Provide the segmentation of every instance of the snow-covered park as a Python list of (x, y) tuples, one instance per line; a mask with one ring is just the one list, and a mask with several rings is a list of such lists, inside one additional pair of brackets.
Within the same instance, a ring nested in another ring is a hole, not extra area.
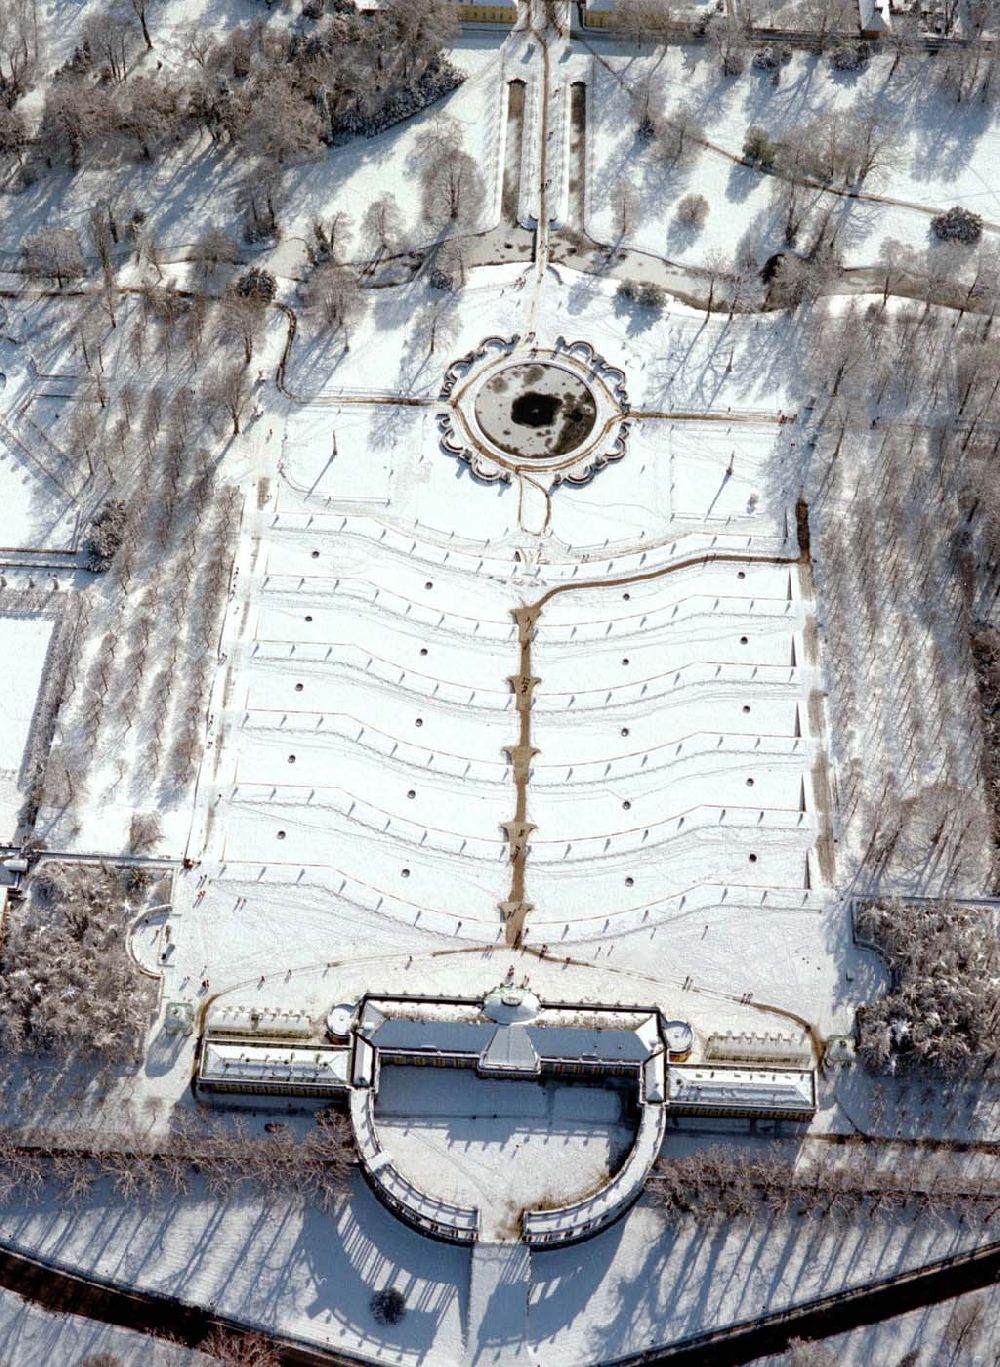
[[(372, 7), (135, 1), (122, 39), (100, 0), (47, 0), (48, 53), (15, 101), (0, 248), (5, 300), (0, 332), (0, 834), (9, 899), (2, 1037), (24, 1051), (0, 1098), (5, 1127), (174, 1160), (179, 1134), (307, 1143), (323, 1099), (346, 1113), (359, 1166), (321, 1209), (281, 1188), (225, 1190), (212, 1166), (144, 1196), (105, 1169), (68, 1205), (47, 1178), (3, 1196), (0, 1241), (54, 1265), (353, 1362), (588, 1366), (776, 1313), (973, 1248), (987, 1237), (964, 1203), (987, 1194), (991, 1093), (865, 1073), (857, 1014), (901, 983), (855, 924), (853, 900), (917, 894), (994, 917), (991, 773), (974, 720), (970, 622), (989, 623), (987, 468), (994, 424), (976, 404), (992, 350), (1000, 139), (988, 89), (960, 104), (940, 72), (950, 57), (885, 39), (847, 71), (793, 32), (773, 60), (722, 71), (720, 25), (696, 6), (668, 42), (582, 24), (583, 8), (523, 0), (505, 24), (453, 26), (450, 1)], [(14, 952), (37, 953), (57, 925), (60, 894), (88, 929), (146, 1014), (100, 1027), (87, 1058), (53, 1055), (52, 1038), (87, 1020), (83, 977), (45, 1018)], [(719, 1174), (700, 1175), (682, 1216), (663, 1174), (722, 1154), (752, 1190), (745, 1164), (775, 1160), (800, 1184), (875, 1183), (845, 1218), (747, 1196), (713, 1224), (697, 1212)], [(69, 1367), (85, 1349), (146, 1361), (124, 1324), (100, 1333), (0, 1299), (0, 1350)], [(343, 99), (339, 49), (352, 45), (365, 78), (421, 54), (404, 102)], [(563, 1247), (532, 1246), (528, 1230), (612, 1193), (644, 1161), (630, 1198)], [(365, 1003), (390, 1000), (438, 1066), (365, 1035)], [(795, 138), (811, 128), (853, 166), (862, 125), (871, 165), (820, 181)], [(976, 246), (939, 242), (931, 223), (951, 206), (976, 217)], [(420, 1205), (467, 1222), (470, 1248), (426, 1237)], [(552, 1010), (563, 1051), (548, 1074), (526, 1029)], [(641, 1010), (649, 1020), (638, 1065), (605, 1020)], [(495, 997), (514, 1015), (480, 1052), (446, 1042), (484, 1028)], [(954, 355), (925, 387), (906, 381), (905, 356)], [(221, 1039), (235, 1070), (213, 1094), (206, 1052)], [(280, 1087), (308, 1053), (324, 1088)], [(357, 36), (379, 23), (400, 25), (380, 47)], [(714, 1102), (677, 1102), (685, 1077)], [(855, 339), (881, 340), (876, 366)]]

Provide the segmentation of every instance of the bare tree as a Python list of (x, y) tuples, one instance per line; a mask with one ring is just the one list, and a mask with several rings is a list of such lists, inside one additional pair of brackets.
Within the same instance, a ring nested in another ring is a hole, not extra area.
[(0, 158), (12, 156), (16, 159), (18, 166), (22, 166), (24, 152), (28, 144), (27, 129), (23, 115), (18, 110), (10, 110), (0, 102)]
[(352, 233), (352, 224), (350, 214), (341, 210), (334, 213), (330, 221), (325, 223), (317, 217), (312, 224), (312, 231), (314, 243), (314, 258), (321, 261), (328, 259), (338, 262), (346, 261), (347, 249)]
[(237, 198), (243, 213), (245, 239), (250, 243), (278, 237), (280, 230), (278, 208), (281, 192), (281, 176), (277, 167), (266, 161), (256, 167), (252, 175), (247, 176), (240, 187)]
[(656, 41), (670, 28), (673, 18), (670, 0), (616, 0), (612, 22), (617, 31), (638, 46), (651, 41)]
[(25, 241), (22, 250), (25, 273), (33, 277), (54, 279), (60, 289), (67, 280), (78, 278), (84, 274), (84, 260), (78, 236), (73, 230), (64, 228), (41, 228)]
[(209, 228), (201, 235), (195, 244), (194, 256), (199, 262), (206, 281), (213, 277), (220, 266), (233, 266), (239, 263), (240, 251), (238, 243), (229, 235), (219, 229)]
[(857, 8), (854, 0), (800, 0), (797, 13), (799, 22), (802, 27), (811, 31), (823, 45), (832, 34), (857, 31)]
[(153, 43), (149, 31), (147, 19), (150, 6), (150, 0), (130, 0), (131, 8), (139, 21), (143, 37), (147, 50), (153, 50)]
[(982, 1294), (962, 1296), (955, 1302), (945, 1330), (945, 1341), (954, 1351), (968, 1357), (970, 1364), (974, 1359), (975, 1349), (987, 1327), (987, 1304)]
[(202, 1350), (215, 1358), (222, 1367), (280, 1367), (280, 1356), (271, 1342), (259, 1335), (234, 1332), (215, 1327), (201, 1346)]
[(290, 157), (315, 151), (320, 147), (325, 127), (314, 102), (305, 98), (296, 91), (289, 81), (279, 74), (273, 73), (255, 83), (248, 95), (239, 130), (240, 140), (256, 153), (280, 166)]
[(163, 145), (179, 137), (185, 117), (183, 90), (172, 82), (163, 79), (137, 75), (128, 82), (125, 91), (119, 98), (116, 125), (119, 132), (135, 143), (141, 160), (151, 160)]
[(42, 54), (42, 42), (38, 20), (38, 7), (30, 0), (6, 0), (0, 8), (0, 102), (10, 110), (31, 84), (38, 70)]
[(251, 388), (246, 366), (237, 363), (217, 367), (210, 372), (202, 388), (202, 397), (209, 415), (224, 409), (232, 425), (232, 436), (240, 435), (242, 419), (251, 396)]
[(102, 206), (92, 206), (88, 216), (91, 240), (98, 256), (101, 271), (102, 297), (109, 316), (112, 328), (116, 328), (116, 294), (117, 290), (113, 252), (113, 245), (109, 217)]
[(747, 57), (748, 41), (746, 28), (740, 16), (733, 10), (713, 17), (709, 23), (707, 33), (718, 52), (723, 74), (727, 76), (738, 76), (744, 71)]
[(420, 165), (424, 217), (439, 229), (474, 223), (478, 219), (485, 195), (483, 179), (475, 162), (462, 145), (460, 129), (453, 120), (441, 125), (432, 125), (418, 140), (416, 156)]
[(638, 206), (638, 192), (632, 182), (623, 175), (614, 184), (611, 191), (611, 200), (615, 237), (619, 242), (628, 236), (633, 228)]
[(133, 855), (148, 853), (152, 849), (162, 840), (162, 823), (158, 813), (136, 813), (131, 817), (128, 840), (128, 852)]
[(86, 148), (108, 134), (112, 127), (112, 109), (110, 97), (104, 88), (82, 79), (67, 77), (47, 87), (38, 134), (38, 147), (47, 164), (65, 163), (74, 170), (80, 168)]
[(697, 194), (687, 194), (678, 202), (675, 214), (677, 222), (685, 228), (696, 230), (702, 228), (706, 222), (709, 211), (709, 203), (703, 195)]
[(402, 231), (402, 217), (395, 196), (388, 192), (369, 203), (362, 220), (362, 235), (369, 253), (371, 270), (375, 267), (383, 256), (389, 254), (397, 247)]
[(773, 277), (773, 288), (789, 305), (815, 302), (840, 272), (840, 263), (834, 253), (824, 246), (801, 257), (793, 252), (787, 252), (782, 255)]
[(267, 307), (260, 299), (239, 294), (236, 289), (230, 289), (219, 304), (215, 320), (215, 329), (218, 340), (225, 345), (239, 345), (242, 349), (244, 364), (249, 365), (253, 357), (256, 345), (265, 327), (267, 316)]
[(102, 64), (110, 77), (118, 84), (127, 79), (131, 62), (135, 54), (135, 34), (130, 20), (132, 16), (117, 4), (112, 4), (107, 10), (87, 15), (82, 26), (83, 38), (96, 64)]
[(657, 121), (656, 136), (656, 153), (670, 166), (678, 165), (692, 155), (700, 142), (704, 141), (704, 128), (690, 105), (682, 102), (673, 108), (667, 118)]
[(786, 1367), (836, 1367), (837, 1362), (836, 1355), (823, 1343), (798, 1338), (794, 1338), (789, 1341), (787, 1358), (785, 1360)]
[(332, 261), (320, 266), (314, 272), (304, 290), (307, 307), (316, 312), (324, 329), (336, 334), (342, 330), (346, 336), (351, 325), (360, 319), (366, 309), (366, 297), (358, 281), (356, 273), (350, 267), (339, 265)]

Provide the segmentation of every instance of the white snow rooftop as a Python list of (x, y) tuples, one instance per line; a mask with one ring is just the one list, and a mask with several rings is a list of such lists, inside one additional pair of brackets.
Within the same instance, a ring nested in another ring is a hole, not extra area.
[(209, 1084), (220, 1082), (268, 1085), (309, 1086), (320, 1085), (338, 1089), (348, 1087), (350, 1051), (346, 1049), (283, 1047), (265, 1042), (223, 1042), (209, 1038), (205, 1042), (198, 1081)]
[(533, 1075), (540, 1071), (540, 1058), (534, 1046), (529, 1032), (525, 1026), (517, 1024), (498, 1027), (492, 1039), (480, 1056), (478, 1067), (485, 1072), (515, 1072)]
[(537, 1017), (529, 1024), (499, 1024), (485, 1018), (479, 1003), (430, 1003), (405, 1000), (369, 999), (362, 1012), (359, 1034), (380, 1052), (407, 1054), (436, 1053), (479, 1058), (487, 1070), (498, 1069), (500, 1059), (507, 1056), (518, 1070), (529, 1067), (529, 1060), (577, 1060), (584, 1062), (639, 1065), (662, 1047), (656, 1014), (642, 1011), (552, 1008), (539, 1004)]
[(772, 1110), (793, 1110), (812, 1115), (815, 1110), (815, 1078), (813, 1072), (791, 1070), (781, 1071), (726, 1067), (679, 1066), (668, 1068), (667, 1088), (668, 1104), (720, 1110), (735, 1108), (753, 1108), (765, 1112)]

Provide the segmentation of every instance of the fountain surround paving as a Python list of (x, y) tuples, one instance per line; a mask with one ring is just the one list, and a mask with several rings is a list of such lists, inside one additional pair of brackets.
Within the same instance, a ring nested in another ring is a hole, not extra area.
[(629, 409), (623, 371), (607, 363), (587, 342), (558, 339), (552, 348), (526, 347), (519, 338), (492, 337), (449, 367), (439, 397), (447, 407), (438, 416), (443, 451), (466, 461), (477, 478), (490, 482), (523, 474), (542, 487), (587, 482), (601, 468), (625, 455)]

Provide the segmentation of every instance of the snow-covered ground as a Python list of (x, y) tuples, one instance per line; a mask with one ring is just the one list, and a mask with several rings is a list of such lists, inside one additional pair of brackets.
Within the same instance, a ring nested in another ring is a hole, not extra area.
[(380, 1142), (400, 1172), (419, 1187), (426, 1185), (429, 1166), (434, 1172), (434, 1190), (442, 1199), (481, 1210), (481, 1237), (487, 1241), (507, 1240), (518, 1227), (521, 1210), (577, 1200), (608, 1179), (634, 1141), (634, 1126), (623, 1115), (623, 1094), (605, 1086), (569, 1086), (550, 1083), (491, 1081), (469, 1076), (458, 1089), (450, 1070), (390, 1067), (382, 1070), (375, 1116)]
[[(932, 1364), (943, 1363), (953, 1367), (978, 1367), (995, 1361), (1000, 1345), (1000, 1292), (994, 1286), (979, 1292), (974, 1292), (825, 1339), (822, 1344), (838, 1367), (870, 1367), (907, 1362)], [(788, 1359), (784, 1356), (756, 1359), (756, 1367), (786, 1367)]]
[[(627, 996), (630, 974), (702, 981), (737, 998), (756, 989), (770, 1005), (814, 1018), (824, 1030), (849, 1028), (853, 997), (841, 989), (863, 962), (830, 928), (844, 917), (824, 889), (831, 872), (815, 849), (828, 796), (813, 781), (823, 743), (809, 699), (822, 686), (807, 642), (812, 590), (796, 564), (753, 563), (757, 554), (793, 555), (794, 443), (770, 417), (763, 385), (724, 375), (704, 389), (721, 336), (738, 357), (763, 345), (753, 321), (703, 323), (679, 305), (652, 331), (632, 338), (605, 323), (607, 291), (590, 290), (573, 322), (578, 335), (600, 335), (608, 359), (626, 371), (636, 417), (628, 455), (581, 489), (553, 492), (550, 534), (534, 548), (519, 526), (516, 489), (482, 486), (437, 448), (433, 401), (418, 409), (364, 403), (363, 379), (376, 343), (388, 389), (407, 333), (369, 321), (336, 368), (337, 389), (289, 406), (277, 479), (246, 526), (238, 590), (228, 620), (221, 730), (186, 852), (201, 865), (178, 883), (180, 911), (170, 975), (186, 991), (209, 970), (212, 992), (241, 989), (259, 964), (265, 995), (276, 991), (270, 934), (256, 953), (253, 925), (279, 903), (296, 924), (294, 968), (342, 956), (344, 932), (367, 955), (357, 919), (362, 907), (404, 947), (419, 953), (428, 935), (470, 946), (499, 942), (510, 874), (504, 823), (513, 815), (515, 787), (505, 748), (518, 739), (509, 676), (518, 670), (513, 608), (579, 576), (605, 585), (562, 593), (545, 608), (536, 636), (533, 741), (538, 750), (530, 779), (529, 942), (613, 957)], [(482, 315), (515, 332), (522, 294), (511, 266), (475, 282), (448, 356), (475, 344)], [(645, 582), (617, 583), (713, 548), (749, 555), (745, 563), (697, 566)], [(432, 399), (446, 358), (430, 356), (414, 393)], [(718, 958), (715, 938), (745, 941), (749, 957)], [(544, 287), (539, 311), (555, 310), (569, 281)], [(697, 406), (700, 421), (657, 416)], [(684, 335), (688, 359), (663, 363)], [(246, 933), (233, 934), (228, 908), (242, 897), (235, 917)]]
[[(642, 1202), (625, 1221), (581, 1245), (531, 1254), (525, 1289), (511, 1288), (482, 1321), (470, 1321), (470, 1253), (458, 1247), (429, 1241), (400, 1224), (358, 1179), (347, 1202), (333, 1215), (276, 1201), (265, 1207), (243, 1200), (172, 1198), (169, 1204), (128, 1207), (102, 1190), (69, 1213), (44, 1197), (6, 1210), (0, 1220), (2, 1237), (67, 1265), (94, 1269), (115, 1279), (146, 1286), (369, 1360), (410, 1364), (426, 1360), (461, 1367), (488, 1360), (502, 1367), (543, 1362), (558, 1367), (592, 1367), (610, 1357), (693, 1335), (720, 1323), (753, 1318), (764, 1309), (776, 1309), (973, 1246), (983, 1233), (944, 1220), (876, 1218), (852, 1224), (773, 1218), (670, 1230), (650, 1199)], [(373, 1292), (392, 1285), (404, 1294), (408, 1312), (397, 1326), (378, 1326), (369, 1308)], [(76, 1367), (72, 1356), (53, 1359), (51, 1367)]]
[(60, 384), (38, 376), (26, 347), (8, 336), (0, 337), (0, 495), (3, 523), (0, 533), (0, 552), (22, 549), (41, 551), (67, 551), (77, 548), (80, 520), (76, 491), (67, 484), (62, 467), (62, 455), (52, 440), (53, 406), (69, 407), (63, 400), (40, 397), (39, 389), (54, 389)]
[(203, 1353), (129, 1330), (87, 1319), (79, 1315), (47, 1311), (11, 1292), (0, 1289), (0, 1354), (7, 1367), (77, 1367), (86, 1362), (104, 1360), (100, 1355), (107, 1355), (108, 1367), (180, 1367), (211, 1367), (216, 1360)]

